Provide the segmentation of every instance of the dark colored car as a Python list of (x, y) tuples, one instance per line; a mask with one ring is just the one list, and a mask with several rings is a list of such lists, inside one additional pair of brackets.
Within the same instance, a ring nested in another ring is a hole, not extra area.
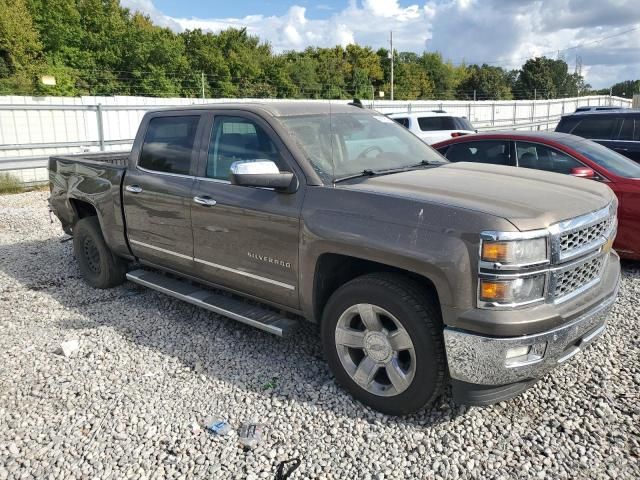
[(451, 162), (476, 162), (523, 167), (588, 178), (607, 184), (615, 193), (619, 200), (619, 224), (615, 247), (622, 257), (640, 260), (640, 165), (617, 153), (595, 142), (571, 135), (553, 132), (520, 132), (516, 131), (473, 135), (453, 139), (432, 145)]
[(576, 108), (575, 112), (597, 111), (604, 111), (619, 110), (620, 108), (621, 107), (607, 106), (584, 106)]
[(568, 133), (590, 139), (607, 147), (635, 161), (640, 163), (640, 109), (617, 109), (605, 111), (585, 111), (563, 116), (556, 128), (555, 132)]
[(397, 415), (415, 411), (435, 400), (450, 381), (456, 402), (471, 404), (490, 404), (512, 397), (592, 343), (606, 328), (606, 314), (615, 299), (620, 272), (619, 256), (611, 249), (616, 227), (617, 198), (604, 184), (529, 170), (447, 162), (441, 155), (388, 117), (352, 106), (286, 102), (218, 104), (174, 108), (145, 114), (130, 153), (50, 157), (51, 208), (72, 238), (80, 272), (92, 287), (109, 288), (128, 280), (277, 335), (285, 335), (304, 319), (318, 324), (327, 362), (340, 383), (357, 398), (376, 409)]

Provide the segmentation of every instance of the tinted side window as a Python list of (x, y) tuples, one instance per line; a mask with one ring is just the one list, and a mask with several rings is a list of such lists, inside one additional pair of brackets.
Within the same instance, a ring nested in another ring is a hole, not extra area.
[(569, 133), (591, 139), (609, 139), (613, 138), (614, 131), (617, 121), (616, 117), (610, 117), (595, 116), (582, 119), (579, 124)]
[(509, 151), (509, 141), (488, 140), (487, 141), (467, 142), (450, 145), (446, 153), (446, 158), (452, 162), (458, 162), (463, 161), (485, 163), (500, 165), (514, 165), (510, 158)]
[(618, 135), (618, 140), (627, 140), (631, 141), (634, 140), (634, 124), (635, 122), (633, 118), (629, 117), (625, 117), (622, 121), (621, 129)]
[(195, 137), (200, 116), (173, 116), (171, 117), (157, 117), (150, 120), (143, 144), (138, 165), (143, 168), (155, 171), (189, 175)]
[(421, 131), (426, 131), (451, 130), (455, 130), (456, 128), (452, 117), (438, 116), (433, 116), (431, 117), (422, 117), (418, 118), (418, 123)]
[(409, 118), (393, 118), (393, 120), (405, 127), (408, 128), (409, 128)]
[(579, 123), (580, 119), (575, 117), (563, 117), (560, 121), (555, 130), (556, 132), (569, 133)]
[(269, 160), (274, 161), (281, 171), (286, 170), (283, 160), (276, 146), (265, 131), (257, 124), (251, 120), (242, 117), (222, 116), (216, 116), (211, 134), (207, 162), (206, 177), (224, 180), (228, 180), (231, 166), (235, 161), (246, 161)]
[(516, 149), (519, 167), (529, 168), (565, 174), (569, 174), (572, 168), (585, 166), (582, 163), (570, 156), (559, 151), (546, 146), (532, 143), (518, 141), (516, 144)]

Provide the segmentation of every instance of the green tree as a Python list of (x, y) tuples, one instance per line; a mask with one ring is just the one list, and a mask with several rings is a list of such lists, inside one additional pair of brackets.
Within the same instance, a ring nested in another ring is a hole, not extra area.
[(354, 97), (370, 99), (373, 98), (374, 88), (374, 84), (380, 85), (384, 76), (378, 55), (369, 47), (363, 47), (353, 44), (346, 46), (346, 56), (347, 64), (345, 74), (349, 77)]
[(436, 52), (424, 52), (419, 59), (419, 63), (433, 81), (436, 98), (452, 98), (454, 91), (459, 88), (459, 85), (465, 75), (465, 67), (457, 68), (453, 66), (450, 62), (444, 62), (441, 54)]
[(526, 61), (519, 73), (513, 89), (516, 98), (555, 98), (559, 96), (571, 96), (578, 95), (585, 87), (583, 78), (577, 74), (568, 74), (568, 66), (565, 61), (561, 59), (555, 60), (544, 57), (538, 57)]
[(192, 87), (196, 80), (185, 75), (189, 72), (183, 40), (168, 29), (155, 26), (148, 17), (135, 13), (127, 24), (126, 32), (123, 37), (123, 43), (130, 47), (121, 52), (119, 60), (121, 66), (120, 70), (128, 74), (126, 81), (134, 94), (141, 95), (164, 96), (179, 96), (182, 92), (182, 88), (184, 83)]
[(501, 68), (483, 64), (482, 66), (472, 65), (467, 68), (467, 75), (458, 88), (458, 98), (468, 100), (474, 98), (474, 91), (477, 100), (483, 100), (487, 99), (498, 100), (512, 99), (512, 96), (508, 72), (506, 72)]
[(632, 98), (634, 94), (640, 93), (640, 80), (627, 80), (622, 82), (617, 83), (612, 86), (611, 91), (612, 95), (622, 97), (628, 98)]
[(412, 100), (433, 98), (434, 92), (434, 84), (426, 72), (422, 69), (418, 63), (399, 63), (397, 70), (397, 80), (394, 87), (394, 97), (397, 99)]
[(222, 52), (217, 42), (217, 37), (211, 32), (204, 33), (199, 29), (190, 31), (188, 30), (180, 34), (185, 46), (185, 53), (191, 74), (194, 79), (194, 84), (190, 87), (185, 85), (183, 93), (189, 96), (201, 96), (202, 86), (202, 74), (204, 74), (205, 84), (205, 96), (210, 97), (217, 97), (224, 96), (232, 89), (231, 74)]
[(303, 52), (297, 52), (291, 51), (281, 55), (284, 60), (289, 78), (294, 87), (294, 97), (299, 98), (320, 98), (322, 94), (322, 90), (316, 69), (316, 63), (313, 57)]
[(41, 61), (42, 46), (39, 40), (38, 32), (34, 27), (31, 16), (23, 0), (0, 0), (0, 92), (28, 94), (32, 92), (35, 84), (34, 79)]
[(555, 93), (555, 87), (552, 69), (548, 59), (545, 57), (538, 57), (536, 58), (527, 60), (520, 71), (514, 87), (514, 97), (520, 99), (541, 98), (552, 97)]

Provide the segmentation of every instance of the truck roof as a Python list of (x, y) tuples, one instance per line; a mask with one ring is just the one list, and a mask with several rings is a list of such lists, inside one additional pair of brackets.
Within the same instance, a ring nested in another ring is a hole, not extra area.
[(241, 110), (253, 112), (265, 112), (276, 117), (316, 114), (356, 112), (358, 107), (351, 105), (326, 101), (274, 101), (270, 102), (258, 101), (248, 101), (244, 102), (224, 102), (199, 105), (183, 105), (172, 107), (151, 110), (153, 111), (175, 111), (198, 110)]

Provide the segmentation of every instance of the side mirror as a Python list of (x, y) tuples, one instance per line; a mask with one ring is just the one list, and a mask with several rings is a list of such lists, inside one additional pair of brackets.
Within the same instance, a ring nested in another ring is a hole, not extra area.
[(267, 160), (257, 160), (253, 161), (237, 161), (232, 164), (230, 170), (230, 178), (231, 184), (242, 186), (269, 188), (280, 190), (295, 191), (295, 176), (290, 172), (280, 172), (277, 166), (273, 161)]
[(588, 167), (575, 167), (570, 170), (570, 175), (572, 176), (586, 178), (591, 178), (591, 179), (595, 177), (595, 173), (594, 170)]

